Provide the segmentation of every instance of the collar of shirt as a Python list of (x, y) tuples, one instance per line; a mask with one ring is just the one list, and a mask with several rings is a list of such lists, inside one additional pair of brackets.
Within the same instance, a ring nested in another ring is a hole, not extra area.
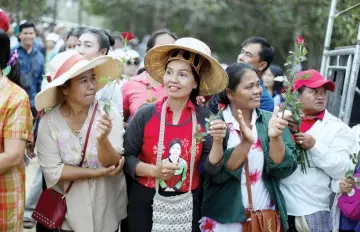
[(35, 45), (33, 46), (31, 51), (29, 54), (26, 50), (26, 49), (21, 46), (21, 44), (19, 45), (12, 50), (18, 50), (16, 51), (24, 53), (30, 56), (32, 56), (36, 54), (37, 54), (38, 50), (35, 46)]
[(311, 117), (306, 117), (302, 118), (302, 121), (300, 125), (300, 131), (303, 133), (307, 132), (318, 120), (323, 120), (325, 115), (325, 110), (324, 110), (315, 116), (310, 118)]
[[(226, 109), (223, 112), (223, 116), (225, 121), (228, 125), (230, 130), (235, 129), (233, 130), (240, 131), (239, 124), (235, 118), (232, 114), (230, 107), (230, 105), (228, 105)], [(251, 126), (254, 126), (256, 122), (256, 121), (259, 117), (259, 114), (258, 114), (256, 109), (255, 108), (252, 112)]]
[[(178, 124), (184, 123), (190, 116), (191, 118), (191, 110), (193, 110), (197, 115), (195, 104), (190, 100), (189, 99), (186, 105), (181, 114), (180, 120), (179, 120)], [(162, 100), (157, 102), (156, 105), (156, 110), (157, 112), (160, 116), (161, 118), (161, 113), (162, 107), (165, 102), (167, 99), (167, 97), (164, 97)], [(173, 112), (168, 104), (166, 107), (167, 114), (166, 112), (166, 121), (172, 123), (172, 118)]]

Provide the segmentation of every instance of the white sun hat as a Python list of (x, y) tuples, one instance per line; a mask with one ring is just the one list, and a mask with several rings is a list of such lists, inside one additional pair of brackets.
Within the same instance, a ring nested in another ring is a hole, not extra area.
[[(90, 61), (85, 59), (86, 58), (74, 50), (70, 50), (58, 54), (49, 62), (49, 75), (52, 81), (39, 93), (35, 96), (35, 107), (39, 112), (45, 108), (53, 108), (62, 102), (64, 98), (58, 87), (62, 85), (67, 81), (93, 68), (96, 79), (98, 80), (103, 77), (117, 78), (123, 73), (123, 65), (120, 61), (109, 56), (100, 56)], [(97, 91), (102, 88), (106, 84), (97, 82)]]

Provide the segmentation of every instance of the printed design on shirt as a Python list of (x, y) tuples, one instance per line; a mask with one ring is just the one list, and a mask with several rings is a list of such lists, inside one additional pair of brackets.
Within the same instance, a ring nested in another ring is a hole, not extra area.
[[(249, 176), (251, 186), (252, 185), (254, 185), (259, 182), (261, 178), (261, 174), (262, 172), (260, 170), (256, 169), (252, 172), (250, 170)], [(246, 182), (245, 183), (246, 185)]]
[(168, 151), (165, 159), (162, 160), (162, 163), (170, 163), (177, 164), (180, 170), (176, 170), (173, 177), (169, 180), (166, 181), (162, 180), (160, 182), (160, 187), (165, 191), (172, 192), (177, 191), (181, 188), (187, 177), (188, 164), (187, 164), (186, 160), (181, 157), (183, 145), (182, 146), (182, 142), (180, 139), (176, 138), (176, 139), (171, 140), (168, 147)]
[(227, 123), (229, 131), (231, 132), (229, 133), (233, 133), (236, 132), (236, 131), (234, 127), (233, 123)]
[(262, 151), (262, 147), (260, 139), (257, 139), (252, 146), (252, 148), (251, 149), (259, 151)]
[(204, 218), (203, 223), (202, 221), (200, 228), (201, 226), (201, 231), (204, 232), (214, 232), (214, 230), (216, 226), (216, 222), (213, 220), (209, 218)]

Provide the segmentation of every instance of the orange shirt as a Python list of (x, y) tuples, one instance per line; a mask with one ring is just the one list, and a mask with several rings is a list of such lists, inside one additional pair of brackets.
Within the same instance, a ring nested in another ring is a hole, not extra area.
[[(32, 141), (33, 137), (32, 132), (32, 118), (29, 99), (25, 91), (5, 77), (1, 77), (0, 80), (0, 155), (4, 150), (4, 138), (27, 140)], [(23, 229), (23, 222), (22, 224), (25, 201), (25, 168), (23, 162), (21, 164), (8, 170), (7, 172), (0, 174), (0, 231), (17, 231), (21, 232)]]

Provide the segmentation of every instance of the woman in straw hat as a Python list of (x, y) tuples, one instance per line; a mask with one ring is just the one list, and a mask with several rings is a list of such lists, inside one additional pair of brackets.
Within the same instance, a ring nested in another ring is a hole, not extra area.
[(25, 152), (26, 142), (33, 140), (32, 129), (32, 119), (29, 99), (25, 91), (22, 89), (20, 77), (20, 65), (17, 60), (17, 53), (10, 55), (10, 40), (8, 35), (4, 30), (0, 29), (0, 231), (13, 232), (20, 232), (23, 228), (22, 218), (24, 213), (25, 197), (25, 169), (23, 159)]
[[(96, 91), (103, 86), (97, 81), (102, 77), (109, 77), (114, 78), (120, 75), (118, 61), (108, 56), (101, 56), (92, 60), (88, 61), (81, 55), (75, 51), (67, 51), (57, 55), (50, 63), (52, 81), (35, 97), (35, 104), (38, 111), (48, 108), (53, 108), (44, 115), (40, 122), (36, 144), (36, 149), (48, 188), (52, 188), (62, 194), (72, 181), (75, 181), (66, 197), (67, 213), (61, 228), (66, 231), (99, 231), (110, 232), (118, 230), (120, 220), (126, 217), (126, 208), (127, 198), (125, 180), (122, 168), (124, 162), (123, 151), (123, 140), (122, 136), (123, 122), (115, 109), (111, 108), (108, 115), (102, 112), (102, 103), (95, 100)], [(82, 157), (82, 151), (88, 138), (85, 156), (82, 166), (78, 167)], [(96, 117), (93, 124), (92, 117)]]
[(211, 154), (208, 159), (222, 168), (217, 173), (206, 176), (204, 187), (204, 200), (202, 206), (203, 217), (200, 227), (202, 232), (212, 231), (217, 232), (229, 232), (250, 231), (241, 224), (249, 221), (250, 212), (254, 210), (269, 210), (275, 216), (273, 209), (280, 210), (280, 218), (263, 218), (267, 228), (261, 231), (279, 231), (282, 222), (283, 228), (287, 231), (287, 214), (284, 199), (279, 187), (279, 180), (288, 177), (295, 171), (297, 166), (295, 146), (285, 120), (277, 117), (278, 107), (275, 108), (274, 113), (267, 112), (259, 109), (262, 90), (259, 79), (253, 67), (244, 63), (238, 63), (229, 66), (226, 70), (229, 77), (229, 84), (226, 90), (221, 93), (221, 101), (224, 105), (219, 114), (220, 118), (228, 125), (229, 133), (224, 140), (225, 144), (224, 151)]
[[(225, 123), (217, 120), (206, 126), (206, 118), (209, 118), (211, 113), (207, 108), (196, 106), (196, 98), (199, 94), (203, 96), (210, 95), (220, 92), (227, 86), (228, 80), (226, 73), (218, 62), (211, 57), (211, 52), (208, 46), (199, 40), (192, 38), (183, 38), (176, 41), (175, 44), (161, 45), (150, 50), (145, 57), (145, 67), (149, 74), (156, 80), (164, 85), (167, 96), (156, 103), (141, 107), (130, 122), (126, 131), (124, 144), (126, 160), (124, 169), (135, 180), (131, 187), (128, 208), (129, 232), (167, 231), (198, 231), (199, 227), (201, 196), (201, 175), (204, 174), (204, 170), (213, 171), (208, 165), (207, 157), (210, 153), (222, 151), (222, 141), (226, 133)], [(182, 204), (175, 206), (170, 203), (159, 203), (163, 206), (170, 206), (169, 210), (165, 210), (163, 216), (154, 198), (159, 199), (159, 194), (165, 198), (165, 202), (175, 197), (187, 200), (191, 199), (193, 203), (184, 208)], [(177, 159), (168, 159), (168, 154), (176, 154)], [(177, 146), (171, 146), (175, 140), (179, 141)], [(206, 127), (209, 134), (204, 133)], [(188, 198), (192, 191), (192, 196)], [(161, 220), (162, 216), (166, 217)]]

